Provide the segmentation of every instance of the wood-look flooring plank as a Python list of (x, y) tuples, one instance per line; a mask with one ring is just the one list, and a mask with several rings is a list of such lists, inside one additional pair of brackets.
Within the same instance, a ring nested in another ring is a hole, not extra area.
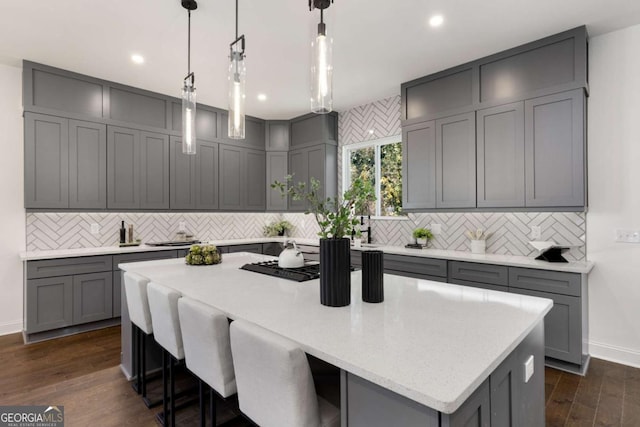
[(623, 401), (622, 416), (622, 427), (635, 427), (640, 426), (640, 369), (629, 367), (625, 367), (625, 385)]
[(556, 386), (551, 395), (550, 400), (546, 406), (546, 425), (551, 427), (562, 426), (566, 424), (573, 400), (575, 396), (580, 380), (579, 376), (563, 372)]
[(611, 363), (605, 366), (603, 381), (594, 424), (596, 426), (620, 426), (622, 422), (622, 408), (624, 393), (625, 371), (625, 366)]

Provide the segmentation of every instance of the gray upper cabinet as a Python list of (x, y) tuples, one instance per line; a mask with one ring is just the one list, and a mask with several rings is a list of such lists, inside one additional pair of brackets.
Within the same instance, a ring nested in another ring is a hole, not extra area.
[[(220, 137), (219, 135), (218, 122), (221, 110), (199, 104), (198, 103), (196, 111), (196, 138), (199, 140), (217, 142)], [(172, 125), (171, 129), (178, 132), (182, 132), (182, 104), (179, 102), (172, 102), (171, 107), (172, 121)]]
[(525, 203), (524, 116), (524, 102), (519, 102), (487, 109), (479, 110), (477, 114), (477, 206), (484, 208), (511, 207), (524, 207)]
[(139, 190), (140, 184), (139, 166), (140, 162), (140, 132), (136, 130), (109, 126), (107, 130), (107, 182), (108, 196), (107, 207), (111, 209), (137, 209), (140, 205), (140, 194)]
[(243, 172), (242, 168), (243, 158), (243, 148), (229, 146), (223, 143), (220, 147), (220, 158), (219, 193), (220, 197), (219, 206), (221, 210), (241, 210), (243, 198), (241, 191), (243, 184)]
[(254, 150), (247, 150), (244, 155), (245, 157), (245, 183), (243, 208), (246, 210), (257, 211), (265, 210), (266, 200), (266, 194), (265, 190), (266, 180), (266, 163), (265, 152)]
[[(289, 174), (292, 175), (292, 184), (297, 186), (297, 183), (302, 182), (306, 185), (309, 181), (308, 160), (308, 155), (306, 150), (302, 149), (303, 150), (294, 150), (288, 153), (289, 161), (288, 159), (289, 170)], [(303, 211), (305, 208), (305, 202), (301, 200), (295, 200), (291, 197), (288, 201), (289, 209), (293, 211)]]
[[(337, 193), (337, 146), (326, 144), (320, 144), (299, 149), (289, 151), (289, 173), (293, 176), (292, 183), (304, 182), (309, 187), (312, 177), (320, 182), (319, 194), (320, 198), (336, 197)], [(303, 211), (306, 207), (305, 201), (298, 201), (290, 199), (289, 202), (289, 209), (293, 211)]]
[(140, 208), (145, 209), (169, 209), (169, 137), (165, 135), (147, 132), (141, 132), (140, 137), (140, 193), (141, 197)]
[(475, 112), (436, 120), (436, 208), (474, 208), (476, 204), (476, 167), (475, 134)]
[(402, 127), (402, 208), (407, 209), (431, 209), (436, 207), (436, 133), (435, 122), (432, 121), (409, 126)]
[(402, 132), (403, 156), (403, 209), (430, 209), (436, 207), (436, 163), (435, 122), (432, 121), (403, 127)]
[(106, 125), (74, 120), (69, 120), (69, 208), (76, 209), (105, 209), (107, 205), (107, 187), (106, 183), (107, 173), (107, 162)]
[(287, 198), (282, 196), (279, 190), (273, 189), (271, 188), (271, 184), (275, 181), (284, 182), (288, 173), (288, 156), (287, 152), (266, 152), (266, 210), (271, 211), (283, 211), (287, 209)]
[(265, 144), (264, 140), (265, 136), (265, 124), (264, 120), (259, 119), (247, 116), (245, 118), (245, 139), (232, 139), (228, 137), (228, 114), (225, 110), (220, 113), (220, 129), (221, 133), (220, 138), (221, 142), (231, 145), (239, 145), (257, 149), (264, 150)]
[(578, 207), (585, 206), (585, 122), (585, 105), (583, 88), (571, 91), (533, 99), (525, 101), (525, 147), (526, 207)]
[(69, 183), (68, 179), (69, 157), (68, 119), (30, 113), (25, 113), (25, 208), (68, 208), (69, 200)]
[(199, 210), (216, 210), (219, 206), (218, 202), (219, 182), (219, 146), (217, 143), (202, 141), (198, 141), (197, 152), (195, 159), (196, 163), (195, 185), (196, 195), (196, 208)]
[(337, 127), (338, 117), (336, 113), (322, 114), (318, 114), (311, 113), (290, 120), (290, 144), (292, 149), (315, 145), (322, 143), (337, 145), (338, 136), (337, 133)]
[(277, 121), (273, 120), (271, 121), (267, 121), (265, 125), (265, 149), (268, 151), (288, 151), (290, 144), (290, 125), (289, 121)]
[(169, 161), (170, 165), (170, 209), (196, 209), (196, 156), (182, 153), (183, 144), (180, 138), (172, 136), (170, 138), (170, 157)]

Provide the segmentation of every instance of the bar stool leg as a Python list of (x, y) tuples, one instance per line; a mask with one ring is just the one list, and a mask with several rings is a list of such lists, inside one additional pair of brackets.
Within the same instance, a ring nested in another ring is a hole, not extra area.
[(205, 389), (203, 381), (199, 378), (199, 401), (200, 423), (200, 427), (205, 427), (206, 423), (206, 413), (204, 405), (205, 397)]
[(132, 323), (131, 326), (132, 346), (135, 356), (132, 361), (132, 374), (136, 379), (132, 384), (132, 388), (136, 391), (137, 395), (141, 393), (140, 380), (139, 349), (139, 329), (136, 325)]
[(168, 407), (167, 382), (167, 360), (166, 362), (167, 355), (167, 351), (163, 349), (162, 352), (163, 376), (163, 425), (167, 426)]
[(175, 378), (174, 363), (174, 359), (172, 355), (169, 355), (170, 361), (170, 401), (171, 408), (170, 409), (171, 423), (171, 427), (175, 427)]
[(211, 425), (212, 427), (216, 427), (216, 421), (217, 417), (215, 399), (215, 393), (214, 391), (210, 386), (209, 391), (210, 389), (209, 409), (211, 421)]

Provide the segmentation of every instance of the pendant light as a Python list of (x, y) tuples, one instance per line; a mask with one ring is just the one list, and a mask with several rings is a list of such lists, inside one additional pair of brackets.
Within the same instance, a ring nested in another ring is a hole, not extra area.
[(185, 154), (196, 155), (196, 134), (195, 130), (196, 100), (195, 76), (190, 67), (190, 29), (191, 11), (197, 9), (197, 2), (194, 0), (181, 0), (181, 4), (188, 12), (188, 73), (183, 82), (182, 97), (182, 152)]
[(228, 137), (234, 139), (245, 139), (245, 85), (246, 79), (245, 52), (245, 35), (238, 36), (238, 0), (236, 0), (236, 8), (235, 39), (230, 45), (230, 63), (228, 73), (229, 94), (228, 95), (229, 104), (228, 109)]
[(315, 9), (320, 9), (320, 22), (317, 28), (317, 35), (312, 39), (311, 84), (311, 111), (315, 113), (322, 114), (328, 113), (332, 111), (333, 94), (332, 81), (332, 46), (333, 40), (327, 36), (326, 26), (324, 22), (324, 10), (329, 7), (333, 0), (309, 0), (309, 7), (311, 12)]

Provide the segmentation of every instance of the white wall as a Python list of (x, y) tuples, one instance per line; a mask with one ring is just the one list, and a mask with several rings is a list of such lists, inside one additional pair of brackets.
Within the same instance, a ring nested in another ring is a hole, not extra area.
[(640, 25), (592, 38), (590, 42), (590, 90), (588, 122), (589, 211), (587, 215), (587, 258), (595, 262), (595, 267), (589, 277), (590, 353), (594, 356), (640, 367), (640, 244), (615, 243), (614, 232), (616, 228), (640, 230)]
[(0, 63), (0, 144), (2, 151), (0, 158), (0, 225), (0, 335), (22, 330), (23, 308), (23, 271), (19, 256), (19, 252), (25, 249), (25, 215), (23, 197), (23, 132), (22, 109), (22, 69)]

